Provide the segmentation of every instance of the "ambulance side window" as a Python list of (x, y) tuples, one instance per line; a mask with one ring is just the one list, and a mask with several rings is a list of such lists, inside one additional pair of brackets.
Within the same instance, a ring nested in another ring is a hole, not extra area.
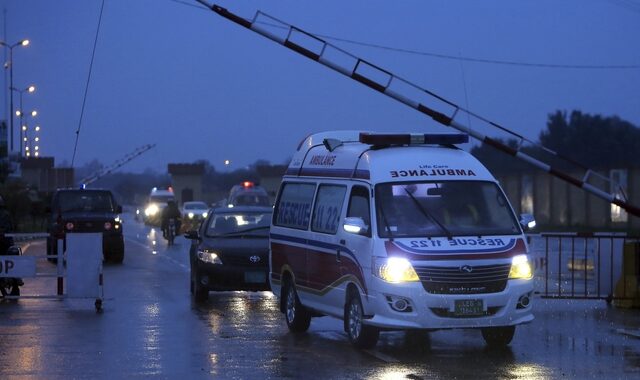
[(316, 185), (308, 183), (285, 183), (282, 188), (280, 194), (276, 207), (273, 220), (275, 225), (285, 227), (305, 230), (308, 229), (311, 211), (311, 207), (315, 191)]
[(365, 224), (369, 227), (368, 232), (366, 236), (371, 236), (371, 221), (370, 214), (369, 197), (369, 193), (368, 189), (362, 186), (352, 186), (347, 213), (346, 217), (358, 217), (362, 218)]
[(320, 185), (318, 191), (314, 208), (311, 226), (312, 231), (331, 234), (335, 234), (337, 231), (341, 214), (346, 192), (346, 186), (332, 185)]

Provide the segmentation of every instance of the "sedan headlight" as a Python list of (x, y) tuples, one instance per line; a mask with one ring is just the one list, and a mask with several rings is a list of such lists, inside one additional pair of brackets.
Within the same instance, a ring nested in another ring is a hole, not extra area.
[(388, 258), (377, 258), (373, 269), (375, 275), (385, 281), (392, 283), (412, 282), (419, 281), (419, 278), (408, 259), (397, 257), (390, 257)]
[(527, 255), (518, 255), (512, 258), (512, 263), (509, 275), (509, 279), (532, 279), (532, 269), (528, 259)]
[(223, 264), (217, 253), (209, 251), (202, 250), (198, 250), (197, 253), (198, 258), (203, 261), (207, 263), (214, 264)]

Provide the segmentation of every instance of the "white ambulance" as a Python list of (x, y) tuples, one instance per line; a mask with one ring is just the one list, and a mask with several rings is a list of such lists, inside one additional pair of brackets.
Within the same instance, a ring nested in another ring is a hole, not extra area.
[(532, 271), (527, 255), (528, 248), (521, 224), (530, 221), (517, 219), (502, 189), (487, 169), (471, 155), (453, 145), (468, 142), (468, 136), (459, 134), (384, 134), (354, 131), (337, 131), (313, 134), (301, 142), (290, 163), (279, 190), (270, 232), (270, 288), (280, 300), (280, 308), (291, 331), (303, 332), (308, 329), (311, 317), (329, 315), (343, 319), (345, 332), (355, 346), (363, 348), (375, 346), (380, 330), (430, 330), (460, 328), (478, 328), (489, 346), (504, 346), (510, 343), (517, 325), (532, 321), (531, 299), (533, 290)]

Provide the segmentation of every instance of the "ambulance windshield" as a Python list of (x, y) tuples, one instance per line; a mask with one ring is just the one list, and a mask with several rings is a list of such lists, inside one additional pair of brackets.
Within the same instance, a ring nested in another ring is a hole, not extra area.
[(495, 183), (480, 181), (444, 181), (440, 182), (420, 182), (386, 183), (375, 186), (378, 233), (380, 237), (418, 237), (504, 235), (519, 234), (521, 230), (504, 194)]

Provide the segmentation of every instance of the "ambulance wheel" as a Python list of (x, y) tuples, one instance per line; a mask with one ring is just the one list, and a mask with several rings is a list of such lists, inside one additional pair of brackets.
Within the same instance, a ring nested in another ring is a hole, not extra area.
[(345, 306), (345, 325), (347, 334), (350, 341), (353, 345), (359, 348), (366, 349), (374, 347), (377, 343), (379, 336), (379, 329), (375, 327), (366, 325), (364, 323), (364, 313), (360, 297), (357, 291), (351, 291)]
[(311, 317), (310, 313), (306, 309), (300, 302), (294, 286), (291, 281), (286, 281), (284, 288), (285, 312), (285, 317), (287, 325), (290, 331), (297, 333), (301, 333), (307, 331), (310, 325)]
[(515, 331), (515, 326), (505, 326), (501, 327), (482, 328), (482, 335), (485, 341), (489, 347), (494, 348), (502, 348), (508, 345), (512, 341)]

